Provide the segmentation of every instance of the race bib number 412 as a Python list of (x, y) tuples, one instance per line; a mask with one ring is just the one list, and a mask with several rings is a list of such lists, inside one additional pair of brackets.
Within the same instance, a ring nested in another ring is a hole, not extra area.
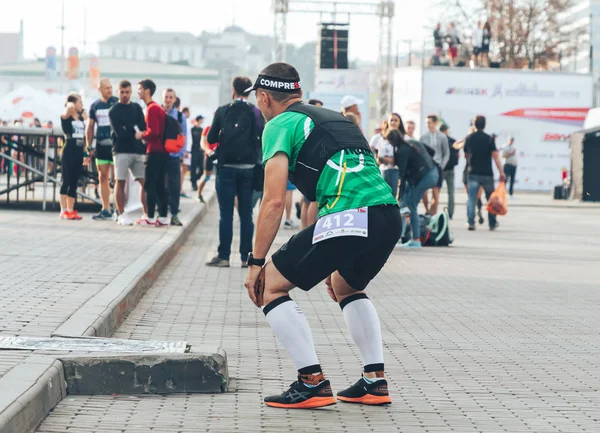
[(315, 244), (327, 239), (344, 236), (351, 236), (368, 237), (368, 207), (353, 209), (342, 211), (324, 216), (318, 219), (314, 229), (312, 243)]

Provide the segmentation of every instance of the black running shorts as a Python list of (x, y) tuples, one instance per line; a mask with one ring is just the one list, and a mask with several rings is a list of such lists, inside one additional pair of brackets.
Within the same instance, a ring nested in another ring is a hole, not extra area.
[(401, 235), (402, 225), (399, 208), (393, 205), (369, 207), (368, 214), (368, 237), (350, 236), (336, 237), (319, 242), (313, 245), (312, 240), (315, 223), (295, 235), (272, 256), (272, 260), (275, 266), (286, 279), (301, 289), (307, 291), (314, 287), (335, 271), (339, 271), (348, 284), (356, 290), (364, 290), (368, 284), (379, 272), (385, 264)]
[(205, 172), (209, 171), (212, 172), (214, 168), (214, 163), (212, 159), (208, 158), (208, 157), (206, 154), (204, 161), (204, 170)]

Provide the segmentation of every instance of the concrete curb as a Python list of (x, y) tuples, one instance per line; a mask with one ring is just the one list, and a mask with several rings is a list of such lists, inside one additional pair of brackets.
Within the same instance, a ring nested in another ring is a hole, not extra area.
[[(162, 270), (177, 253), (179, 248), (206, 214), (216, 199), (216, 193), (213, 189), (204, 206), (193, 208), (190, 219), (182, 229), (169, 228), (164, 236), (133, 263), (117, 276), (103, 289), (96, 295), (90, 299), (56, 330), (51, 336), (74, 337), (89, 336), (110, 337), (113, 333), (135, 307), (141, 298), (157, 278)], [(58, 355), (48, 355), (34, 354), (22, 364), (10, 370), (0, 380), (0, 433), (33, 433), (48, 414), (67, 394), (64, 369)]]
[(54, 332), (51, 336), (72, 337), (88, 336), (105, 337), (110, 337), (134, 308), (165, 267), (176, 254), (179, 248), (206, 214), (209, 208), (216, 199), (216, 192), (213, 191), (206, 204), (200, 208), (196, 208), (192, 213), (190, 221), (182, 229), (171, 229), (155, 244), (111, 281), (105, 288), (89, 300)]
[(64, 379), (64, 372), (62, 363), (53, 357), (38, 355), (33, 355), (24, 363), (12, 369), (2, 378), (0, 388), (3, 392), (0, 396), (0, 433), (25, 433), (34, 432), (40, 423), (47, 415), (66, 395), (66, 383)]

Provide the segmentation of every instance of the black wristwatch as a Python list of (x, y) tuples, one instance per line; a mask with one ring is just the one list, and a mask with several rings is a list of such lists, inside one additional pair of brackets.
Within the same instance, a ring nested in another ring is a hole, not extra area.
[(266, 261), (265, 258), (260, 259), (256, 259), (251, 252), (248, 257), (247, 264), (249, 266), (260, 266), (260, 267), (264, 266)]

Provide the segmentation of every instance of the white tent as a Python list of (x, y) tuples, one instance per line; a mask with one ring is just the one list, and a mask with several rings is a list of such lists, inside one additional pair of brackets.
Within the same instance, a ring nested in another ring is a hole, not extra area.
[(51, 97), (44, 91), (34, 89), (28, 86), (22, 86), (0, 98), (0, 119), (5, 120), (22, 120), (27, 123), (35, 118), (39, 118), (42, 124), (50, 120), (56, 124), (60, 124), (60, 115), (64, 108), (64, 102), (60, 105), (57, 100), (65, 98), (59, 98), (55, 96)]

